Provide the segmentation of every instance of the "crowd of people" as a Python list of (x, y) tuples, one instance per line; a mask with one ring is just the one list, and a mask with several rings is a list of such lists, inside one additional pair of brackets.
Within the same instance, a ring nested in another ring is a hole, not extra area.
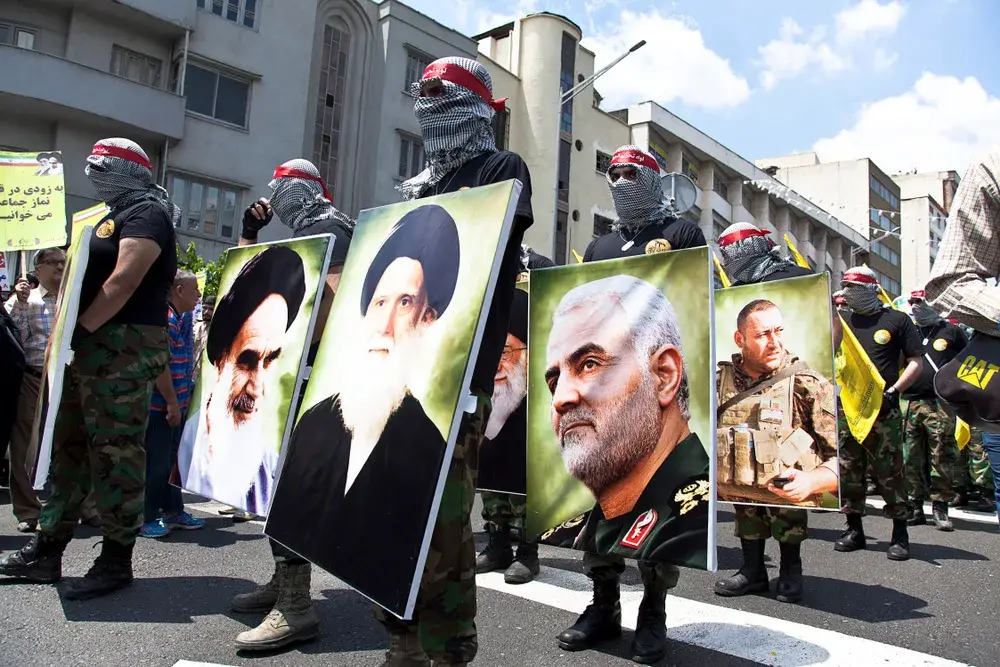
[[(34, 255), (35, 284), (21, 277), (0, 312), (6, 399), (0, 440), (9, 441), (10, 493), (19, 531), (32, 534), (24, 547), (0, 560), (0, 574), (24, 581), (53, 584), (62, 578), (62, 556), (79, 522), (92, 522), (103, 530), (102, 549), (92, 568), (65, 593), (76, 600), (104, 595), (131, 584), (135, 541), (203, 527), (205, 522), (185, 511), (180, 490), (169, 483), (215, 304), (201, 295), (195, 275), (177, 267), (175, 229), (180, 211), (154, 180), (151, 162), (137, 143), (113, 137), (97, 142), (87, 160), (86, 175), (111, 212), (95, 226), (72, 343), (75, 355), (66, 375), (53, 441), (47, 500), (40, 502), (32, 481), (38, 449), (39, 397), (66, 258), (63, 249), (44, 249)], [(1000, 272), (1000, 197), (994, 175), (1000, 172), (1000, 149), (963, 181), (932, 281), (910, 297), (914, 318), (883, 305), (876, 276), (863, 265), (846, 270), (830, 313), (838, 344), (842, 325), (852, 331), (886, 383), (880, 411), (870, 434), (860, 443), (841, 422), (839, 461), (829, 458), (811, 474), (793, 475), (783, 492), (791, 498), (840, 485), (847, 527), (833, 547), (842, 553), (866, 548), (865, 497), (876, 491), (885, 500), (884, 516), (892, 521), (889, 560), (907, 560), (911, 549), (908, 528), (926, 522), (923, 501), (932, 500), (932, 520), (940, 530), (952, 530), (948, 507), (995, 499), (988, 473), (1000, 467), (1000, 435), (985, 433), (960, 452), (954, 437), (954, 420), (933, 393), (934, 372), (966, 346), (966, 332), (939, 316), (941, 311), (984, 334), (996, 334), (1000, 297), (982, 281)], [(539, 574), (538, 543), (524, 532), (525, 497), (502, 493), (482, 493), (488, 543), (477, 557), (471, 523), (479, 447), (488, 432), (494, 374), (513, 353), (505, 339), (517, 275), (554, 264), (523, 245), (524, 232), (533, 224), (531, 179), (526, 164), (516, 153), (496, 150), (491, 123), (496, 107), (489, 73), (473, 59), (445, 58), (431, 64), (413, 88), (416, 116), (422, 129), (427, 169), (399, 186), (402, 199), (411, 200), (518, 178), (522, 184), (473, 380), (478, 407), (463, 420), (431, 542), (414, 618), (405, 622), (377, 607), (374, 614), (390, 635), (385, 666), (465, 665), (477, 657), (475, 574), (503, 570), (509, 583), (526, 583)], [(582, 261), (591, 262), (708, 245), (700, 227), (671, 213), (655, 159), (638, 146), (623, 146), (615, 152), (606, 176), (618, 218), (609, 232), (589, 243)], [(239, 245), (257, 244), (259, 232), (276, 217), (297, 237), (327, 233), (336, 238), (307, 365), (312, 365), (327, 313), (338, 288), (355, 222), (336, 209), (319, 171), (303, 158), (276, 167), (268, 196), (256, 200), (244, 213)], [(310, 599), (311, 563), (271, 539), (274, 574), (268, 582), (231, 600), (234, 612), (267, 613), (260, 624), (235, 638), (240, 650), (270, 650), (316, 637), (321, 623)], [(803, 598), (801, 544), (808, 536), (808, 510), (739, 505), (734, 527), (743, 547), (740, 571), (715, 583), (717, 595), (738, 596), (770, 589), (763, 553), (769, 536), (780, 544), (777, 600), (792, 603)], [(593, 585), (593, 601), (573, 625), (557, 635), (559, 647), (580, 651), (621, 634), (620, 578), (626, 567), (624, 558), (585, 553), (582, 566)], [(716, 238), (724, 269), (737, 286), (810, 274), (781, 255), (764, 230), (738, 222)], [(666, 595), (679, 581), (680, 568), (659, 560), (637, 561), (644, 588), (631, 654), (636, 663), (654, 663), (666, 654)], [(751, 390), (791, 365), (776, 325), (765, 334), (780, 363), (758, 368), (746, 354), (733, 358), (737, 391)], [(794, 376), (795, 423), (810, 428), (837, 415), (823, 410), (806, 377)]]

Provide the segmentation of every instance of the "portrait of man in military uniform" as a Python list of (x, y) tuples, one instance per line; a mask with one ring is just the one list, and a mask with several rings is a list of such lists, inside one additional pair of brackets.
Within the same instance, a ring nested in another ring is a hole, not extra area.
[(660, 288), (630, 275), (615, 275), (579, 285), (565, 294), (554, 311), (546, 347), (545, 380), (551, 395), (551, 423), (567, 471), (589, 489), (596, 501), (591, 511), (552, 530), (541, 538), (549, 544), (646, 560), (662, 560), (684, 566), (706, 569), (710, 501), (709, 458), (697, 435), (689, 429), (689, 383), (675, 310)]
[(839, 494), (839, 474), (834, 385), (784, 346), (785, 325), (781, 311), (773, 301), (756, 298), (743, 306), (737, 317), (733, 340), (740, 351), (732, 356), (732, 361), (719, 361), (717, 375), (717, 483), (719, 500), (737, 503), (808, 507), (823, 507), (824, 494), (835, 502)]

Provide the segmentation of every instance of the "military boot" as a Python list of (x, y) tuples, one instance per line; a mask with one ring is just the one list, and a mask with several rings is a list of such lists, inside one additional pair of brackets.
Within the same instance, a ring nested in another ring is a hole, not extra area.
[(386, 615), (386, 619), (383, 623), (389, 633), (389, 648), (381, 667), (431, 667), (432, 663), (422, 647), (419, 637), (418, 627), (416, 623), (403, 621)]
[(565, 630), (556, 637), (561, 650), (577, 651), (589, 648), (600, 642), (618, 637), (621, 633), (621, 613), (619, 583), (619, 576), (613, 567), (595, 567), (590, 574), (593, 584), (594, 595), (593, 600), (573, 626)]
[(496, 525), (492, 523), (487, 523), (488, 541), (487, 545), (477, 557), (476, 562), (476, 574), (500, 570), (505, 570), (510, 567), (514, 559), (509, 526), (505, 525)]
[(957, 489), (953, 499), (947, 504), (951, 507), (957, 508), (967, 506), (969, 503), (968, 494), (965, 489)]
[(780, 543), (780, 560), (779, 577), (776, 589), (776, 599), (782, 602), (795, 603), (801, 600), (803, 591), (802, 578), (801, 544), (790, 544)]
[(0, 560), (0, 575), (22, 579), (28, 582), (37, 583), (57, 583), (61, 577), (61, 562), (62, 554), (69, 540), (53, 540), (42, 534), (34, 534), (24, 547)]
[(948, 503), (944, 501), (932, 501), (932, 517), (936, 528), (942, 531), (949, 532), (954, 530), (953, 524), (948, 515)]
[(233, 597), (231, 601), (231, 611), (243, 613), (264, 612), (270, 611), (276, 604), (278, 596), (279, 569), (276, 564), (275, 570), (269, 582), (248, 593), (240, 594)]
[(236, 649), (251, 651), (263, 651), (276, 649), (290, 644), (314, 639), (319, 634), (319, 622), (310, 597), (311, 563), (301, 564), (277, 563), (277, 597), (274, 607), (258, 627), (239, 634), (235, 640)]
[[(866, 548), (866, 539), (863, 528), (862, 515), (853, 513), (847, 515), (847, 529), (835, 543), (834, 547), (837, 552), (851, 552), (857, 550)], [(902, 521), (905, 529), (905, 520)]]
[(923, 503), (918, 501), (907, 502), (907, 524), (910, 526), (926, 525), (927, 521), (923, 509)]
[(714, 587), (715, 594), (726, 597), (742, 596), (751, 593), (767, 591), (769, 587), (769, 581), (764, 560), (766, 540), (751, 540), (741, 539), (741, 543), (743, 555), (743, 564), (737, 572), (731, 576), (717, 581)]
[(638, 612), (636, 629), (631, 647), (633, 661), (642, 664), (651, 664), (660, 660), (666, 653), (666, 616), (665, 601), (668, 590), (655, 576), (655, 572), (643, 573), (644, 583), (644, 591)]
[(125, 545), (103, 537), (101, 553), (83, 579), (76, 582), (69, 588), (65, 594), (66, 599), (75, 600), (82, 600), (100, 597), (129, 586), (133, 583), (132, 558), (134, 544)]
[(526, 543), (522, 541), (518, 546), (515, 560), (506, 571), (504, 575), (505, 583), (514, 585), (527, 583), (533, 580), (540, 572), (538, 553), (538, 544), (534, 542)]
[(907, 524), (905, 519), (893, 519), (893, 527), (890, 545), (887, 551), (887, 558), (896, 561), (904, 561), (909, 559), (909, 546)]

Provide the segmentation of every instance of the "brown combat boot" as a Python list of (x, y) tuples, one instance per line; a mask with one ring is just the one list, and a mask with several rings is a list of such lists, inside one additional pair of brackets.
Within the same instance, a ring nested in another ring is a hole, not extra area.
[(389, 649), (385, 655), (385, 660), (380, 667), (431, 667), (432, 663), (422, 647), (419, 636), (417, 624), (402, 621), (393, 617), (389, 617), (382, 621), (389, 633)]
[(279, 570), (276, 563), (275, 570), (270, 581), (250, 592), (234, 596), (231, 601), (231, 611), (243, 613), (266, 612), (271, 610), (277, 604), (279, 584)]
[(294, 643), (313, 640), (319, 633), (318, 618), (313, 607), (310, 595), (311, 563), (299, 564), (277, 563), (277, 597), (274, 607), (259, 626), (239, 634), (235, 643), (238, 650), (255, 651), (268, 651)]

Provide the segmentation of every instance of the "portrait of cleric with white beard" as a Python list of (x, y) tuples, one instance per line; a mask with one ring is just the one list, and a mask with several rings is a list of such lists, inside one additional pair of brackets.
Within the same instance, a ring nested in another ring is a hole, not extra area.
[(295, 534), (296, 552), (382, 603), (406, 602), (444, 461), (447, 441), (410, 389), (418, 373), (431, 372), (425, 363), (434, 352), (426, 340), (446, 311), (455, 292), (461, 256), (457, 226), (448, 211), (437, 205), (425, 205), (408, 212), (394, 225), (376, 253), (365, 275), (359, 304), (361, 320), (339, 344), (351, 351), (337, 368), (338, 383), (333, 393), (303, 412), (293, 430), (278, 482), (293, 480), (276, 495), (269, 514), (268, 533), (275, 541)]
[(478, 488), (486, 490), (520, 494), (526, 494), (527, 378), (528, 308), (528, 293), (518, 288), (514, 294), (505, 347), (494, 380), (494, 392), (492, 398), (492, 411), (484, 433), (485, 438), (480, 450), (480, 466)]

